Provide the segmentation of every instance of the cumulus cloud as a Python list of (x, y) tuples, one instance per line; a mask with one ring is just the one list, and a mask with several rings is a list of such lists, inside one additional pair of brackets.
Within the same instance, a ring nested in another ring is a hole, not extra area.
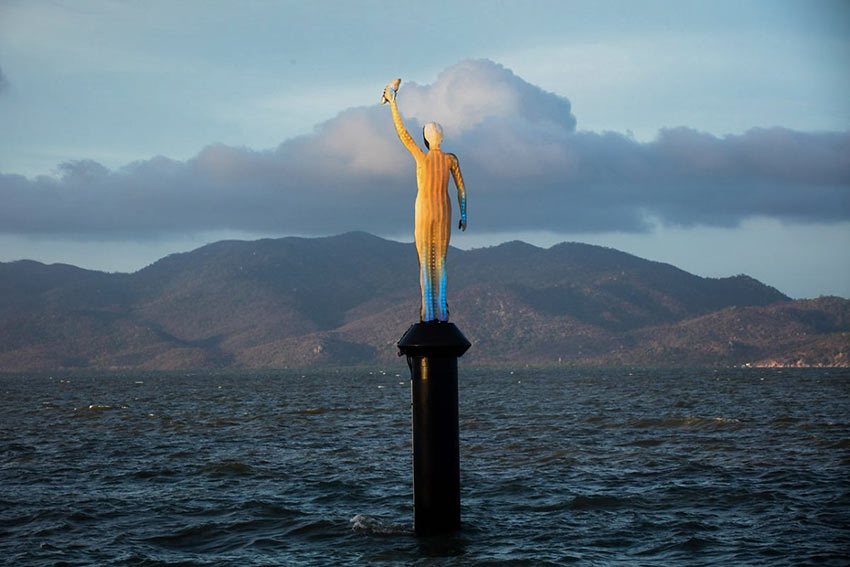
[(488, 119), (500, 117), (534, 125), (548, 125), (567, 132), (574, 131), (577, 125), (568, 99), (545, 91), (524, 81), (505, 68), (491, 61), (464, 61), (442, 72), (433, 85), (421, 86), (414, 84), (404, 86), (403, 97), (405, 114), (421, 123), (436, 121), (444, 127), (446, 136), (454, 136), (473, 129)]
[[(458, 154), (469, 194), (470, 228), (491, 231), (542, 229), (558, 232), (646, 231), (649, 219), (671, 225), (733, 226), (748, 218), (765, 217), (801, 222), (845, 221), (850, 217), (850, 132), (799, 132), (782, 128), (754, 129), (743, 134), (718, 137), (686, 128), (662, 130), (654, 141), (641, 143), (619, 133), (578, 131), (568, 99), (539, 89), (492, 61), (466, 61), (444, 71), (431, 86), (403, 83), (397, 99), (407, 125), (416, 140), (421, 140), (421, 126), (431, 119), (442, 123), (446, 136), (442, 149)], [(185, 163), (157, 156), (113, 171), (86, 159), (60, 165), (57, 176), (32, 178), (0, 173), (0, 231), (11, 233), (76, 233), (99, 234), (231, 229), (260, 232), (316, 234), (358, 229), (381, 233), (411, 231), (415, 182), (413, 162), (395, 136), (387, 106), (351, 108), (317, 127), (311, 134), (287, 140), (275, 149), (262, 151), (213, 144)]]

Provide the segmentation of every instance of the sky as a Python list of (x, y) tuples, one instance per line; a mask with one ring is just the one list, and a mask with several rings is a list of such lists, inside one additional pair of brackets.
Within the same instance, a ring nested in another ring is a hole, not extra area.
[(355, 229), (412, 242), (414, 164), (394, 134), (388, 107), (378, 104), (384, 85), (400, 76), (399, 109), (415, 139), (426, 121), (440, 121), (445, 133), (444, 150), (457, 154), (469, 194), (469, 230), (453, 233), (452, 244), (465, 249), (519, 239), (542, 247), (572, 240), (608, 246), (710, 278), (747, 274), (795, 298), (850, 294), (850, 3), (843, 0), (671, 1), (384, 2), (0, 0), (0, 262), (27, 258), (108, 271), (135, 271), (170, 253), (187, 251), (220, 239), (332, 235)]

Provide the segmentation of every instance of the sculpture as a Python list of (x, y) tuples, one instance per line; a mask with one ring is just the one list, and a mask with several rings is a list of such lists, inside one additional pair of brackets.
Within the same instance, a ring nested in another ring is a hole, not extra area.
[(448, 181), (450, 173), (456, 186), (460, 211), (459, 229), (465, 231), (467, 223), (467, 205), (466, 192), (457, 157), (453, 154), (442, 152), (440, 147), (443, 137), (441, 126), (434, 122), (427, 123), (422, 130), (427, 152), (422, 151), (405, 128), (397, 106), (396, 96), (401, 80), (397, 79), (386, 86), (380, 104), (389, 103), (395, 128), (399, 138), (416, 161), (417, 196), (415, 202), (415, 223), (414, 234), (419, 263), (421, 298), (420, 320), (424, 322), (433, 321), (447, 322), (449, 315), (446, 298), (446, 257), (451, 233), (451, 200), (448, 193)]

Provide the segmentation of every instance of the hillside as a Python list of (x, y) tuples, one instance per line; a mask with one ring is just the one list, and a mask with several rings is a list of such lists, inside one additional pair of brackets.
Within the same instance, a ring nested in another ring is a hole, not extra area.
[[(414, 247), (360, 232), (325, 238), (292, 238), (221, 242), (165, 258), (133, 274), (110, 274), (28, 261), (0, 263), (0, 371), (83, 367), (164, 369), (281, 367), (388, 363), (397, 364), (395, 342), (418, 317), (418, 284)], [(720, 365), (847, 365), (850, 339), (850, 301), (838, 298), (792, 301), (778, 291), (744, 275), (718, 279), (698, 277), (666, 264), (649, 261), (611, 249), (569, 242), (543, 249), (516, 241), (494, 247), (449, 253), (449, 299), (452, 318), (475, 344), (464, 358), (465, 363), (549, 364)]]

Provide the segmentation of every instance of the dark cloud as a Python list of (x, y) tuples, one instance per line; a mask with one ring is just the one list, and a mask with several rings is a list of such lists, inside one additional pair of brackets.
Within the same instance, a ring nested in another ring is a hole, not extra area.
[[(800, 222), (829, 222), (850, 220), (850, 132), (798, 132), (782, 128), (754, 129), (743, 134), (718, 137), (686, 128), (663, 130), (653, 142), (641, 143), (621, 134), (578, 131), (568, 100), (530, 85), (506, 69), (489, 61), (467, 61), (444, 71), (433, 85), (402, 84), (398, 100), (409, 129), (418, 140), (423, 122), (432, 119), (442, 122), (447, 136), (442, 148), (458, 154), (469, 193), (470, 229), (503, 231), (537, 229), (565, 232), (646, 230), (650, 218), (666, 224), (732, 226), (749, 217), (767, 217)], [(62, 163), (58, 177), (29, 178), (0, 174), (0, 230), (9, 233), (155, 233), (171, 231), (230, 229), (265, 232), (315, 234), (361, 229), (383, 234), (411, 230), (415, 180), (413, 162), (395, 136), (388, 108), (377, 105), (346, 110), (308, 135), (288, 140), (274, 150), (262, 151), (213, 145), (185, 163), (158, 157), (111, 171), (92, 161)]]

